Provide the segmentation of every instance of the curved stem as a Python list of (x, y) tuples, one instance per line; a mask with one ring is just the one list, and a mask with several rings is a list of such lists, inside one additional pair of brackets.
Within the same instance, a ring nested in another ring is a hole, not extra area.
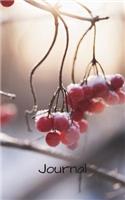
[(64, 53), (62, 60), (62, 61), (59, 74), (59, 86), (62, 87), (62, 76), (63, 68), (66, 56), (68, 50), (69, 42), (69, 34), (68, 27), (63, 18), (59, 15), (59, 17), (63, 24), (66, 32), (66, 45)]
[[(26, 2), (32, 5), (33, 6), (34, 6), (45, 11), (51, 12), (51, 9), (47, 6), (35, 1), (36, 0), (23, 0)], [(90, 18), (78, 16), (73, 14), (61, 11), (60, 10), (60, 14), (65, 16), (70, 17), (74, 19), (80, 20), (88, 22), (92, 22), (92, 19)], [(95, 16), (96, 21), (105, 20), (109, 19), (109, 17), (102, 17), (102, 18), (97, 16), (96, 18)]]
[(72, 82), (75, 83), (75, 66), (77, 58), (78, 52), (80, 46), (82, 41), (83, 41), (84, 38), (91, 29), (92, 29), (93, 25), (91, 25), (85, 32), (80, 39), (77, 45), (75, 53), (73, 60), (72, 70), (71, 77), (72, 75), (71, 79), (72, 77)]
[(38, 68), (44, 61), (48, 56), (52, 49), (56, 41), (58, 32), (58, 20), (57, 16), (54, 15), (55, 27), (55, 31), (54, 35), (53, 40), (47, 52), (40, 62), (32, 69), (30, 76), (30, 84), (31, 92), (33, 96), (34, 106), (38, 104), (37, 103), (35, 91), (33, 85), (33, 76), (35, 72)]
[[(73, 62), (72, 69), (71, 78), (73, 83), (75, 83), (75, 66), (77, 58), (79, 48), (84, 38), (87, 34), (92, 28), (93, 27), (93, 23), (91, 23), (91, 25), (85, 32), (80, 39), (77, 45), (74, 57)], [(74, 0), (76, 3), (89, 13), (90, 16), (92, 20), (94, 19), (93, 15), (90, 9), (88, 8), (87, 7), (76, 0)]]

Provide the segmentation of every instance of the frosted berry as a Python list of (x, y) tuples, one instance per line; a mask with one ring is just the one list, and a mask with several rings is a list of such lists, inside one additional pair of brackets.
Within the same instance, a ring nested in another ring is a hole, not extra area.
[(64, 112), (63, 113), (59, 112), (57, 112), (53, 114), (54, 124), (54, 129), (61, 131), (66, 131), (69, 127), (69, 123), (68, 114)]
[(119, 103), (119, 98), (118, 94), (112, 91), (111, 90), (106, 98), (105, 97), (105, 102), (109, 105), (114, 105)]
[(124, 81), (125, 81), (123, 76), (119, 74), (114, 75), (111, 79), (111, 88), (112, 90), (116, 90), (122, 87), (124, 83)]
[(104, 102), (100, 100), (101, 101), (96, 101), (92, 100), (90, 103), (89, 108), (88, 106), (88, 111), (91, 113), (100, 113), (104, 111), (105, 107), (105, 103)]
[(86, 132), (88, 128), (88, 124), (87, 120), (83, 120), (85, 119), (82, 120), (78, 122), (80, 129), (80, 133), (82, 133)]
[(78, 102), (83, 99), (83, 91), (81, 86), (77, 84), (73, 84), (69, 85), (67, 89), (68, 93), (68, 99), (72, 101), (73, 102)]
[(119, 97), (119, 104), (124, 104), (125, 102), (125, 92), (124, 92), (121, 90), (117, 91), (116, 93)]
[(93, 85), (93, 93), (94, 97), (103, 97), (107, 96), (109, 90), (107, 84), (102, 82), (103, 83), (97, 83)]
[(79, 121), (83, 118), (83, 116), (84, 112), (82, 110), (78, 110), (78, 109), (74, 111), (72, 111), (71, 116), (71, 117), (73, 120), (78, 122)]
[(87, 85), (83, 85), (82, 88), (83, 92), (84, 100), (91, 99), (93, 96), (93, 88), (92, 87)]
[(53, 147), (57, 146), (60, 142), (60, 136), (59, 132), (55, 131), (52, 131), (48, 133), (46, 137), (46, 142), (49, 146)]
[(83, 111), (83, 112), (87, 111), (90, 103), (90, 100), (85, 100), (87, 101), (82, 100), (84, 101), (80, 101), (78, 105), (78, 108), (76, 109)]
[(63, 144), (65, 144), (69, 145), (73, 144), (79, 140), (80, 134), (79, 136), (80, 131), (79, 130), (79, 126), (77, 126), (74, 124), (72, 124), (69, 129), (65, 132), (61, 133), (61, 140)]
[(47, 117), (49, 116), (38, 116), (40, 117), (36, 118), (36, 128), (41, 132), (46, 132), (50, 131), (53, 127), (53, 120), (51, 116)]
[(5, 7), (9, 7), (13, 5), (14, 4), (14, 0), (0, 0), (1, 5)]

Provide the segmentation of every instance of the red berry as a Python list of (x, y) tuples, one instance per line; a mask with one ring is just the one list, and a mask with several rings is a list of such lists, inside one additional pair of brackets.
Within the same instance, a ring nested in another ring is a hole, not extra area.
[(122, 87), (124, 83), (124, 81), (125, 81), (123, 76), (119, 74), (114, 75), (111, 79), (111, 88), (112, 90), (116, 90)]
[(119, 96), (114, 92), (110, 91), (108, 95), (105, 99), (105, 102), (109, 105), (114, 105), (119, 103)]
[(101, 83), (97, 83), (93, 85), (93, 91), (94, 97), (103, 97), (107, 96), (109, 90), (107, 85), (104, 81), (104, 84), (103, 82)]
[(69, 85), (67, 89), (68, 93), (68, 99), (69, 99), (73, 102), (78, 102), (82, 100), (83, 98), (83, 91), (81, 86), (77, 84), (73, 84), (75, 85), (72, 84), (70, 85)]
[(78, 105), (78, 108), (76, 109), (83, 111), (83, 112), (87, 111), (90, 103), (90, 100), (85, 100), (87, 101), (82, 100), (84, 101), (80, 101)]
[(80, 133), (82, 133), (86, 132), (88, 128), (88, 124), (87, 120), (84, 120), (84, 119), (78, 122), (78, 123), (80, 127)]
[(47, 117), (49, 116), (40, 116), (36, 118), (36, 128), (41, 132), (46, 132), (50, 131), (53, 127), (53, 120), (51, 116)]
[(46, 137), (46, 142), (48, 145), (53, 147), (57, 146), (60, 142), (60, 137), (59, 132), (55, 131), (52, 131), (48, 133)]
[(120, 91), (117, 91), (117, 95), (119, 96), (119, 104), (124, 104), (125, 102), (125, 92), (122, 91), (122, 90), (118, 90)]
[(66, 134), (65, 132), (61, 132), (60, 138), (62, 143), (66, 145), (67, 145)]
[(105, 107), (105, 106), (104, 102), (100, 100), (101, 101), (96, 101), (92, 100), (90, 103), (89, 108), (88, 106), (88, 111), (92, 113), (100, 113), (104, 111)]
[(79, 137), (80, 129), (79, 131), (79, 126), (75, 126), (77, 125), (75, 123), (71, 125), (69, 129), (65, 132), (61, 133), (61, 140), (63, 144), (65, 144), (69, 145), (73, 144), (78, 141), (80, 136)]
[(14, 0), (0, 0), (1, 5), (5, 7), (9, 7), (13, 5), (14, 4)]
[(82, 110), (78, 110), (78, 109), (74, 111), (72, 111), (71, 116), (71, 118), (75, 121), (80, 121), (83, 117), (84, 112)]
[(72, 101), (74, 100), (69, 97), (71, 96), (67, 96), (68, 103), (72, 109), (76, 109), (78, 106), (78, 102)]
[(87, 99), (91, 99), (93, 96), (93, 88), (92, 87), (87, 85), (83, 85), (82, 90), (83, 88), (83, 94), (85, 101)]
[(54, 129), (61, 131), (66, 131), (69, 127), (69, 121), (67, 113), (65, 113), (57, 112), (56, 114), (55, 112), (53, 116), (54, 120)]
[(1, 105), (0, 108), (0, 124), (3, 124), (8, 122), (9, 121), (16, 115), (17, 111), (17, 110), (14, 104), (3, 104), (5, 105)]

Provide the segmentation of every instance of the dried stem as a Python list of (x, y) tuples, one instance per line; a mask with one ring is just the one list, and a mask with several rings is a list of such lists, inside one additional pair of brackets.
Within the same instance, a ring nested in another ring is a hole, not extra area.
[[(72, 75), (71, 79), (72, 77), (72, 82), (75, 83), (75, 66), (78, 54), (78, 51), (82, 42), (84, 38), (87, 34), (93, 27), (94, 25), (94, 34), (93, 49), (93, 58), (95, 58), (95, 45), (96, 31), (95, 21), (93, 21), (91, 21), (91, 25), (84, 33), (80, 39), (77, 45), (75, 53), (73, 60), (72, 70), (71, 77)], [(91, 18), (93, 20), (93, 18), (94, 18), (92, 13), (90, 9), (87, 8), (87, 7), (76, 0), (74, 0), (79, 6), (80, 4), (80, 8), (81, 7), (86, 11), (87, 11)]]
[(88, 69), (87, 69), (85, 74), (83, 80), (82, 84), (84, 84), (84, 82), (87, 82), (87, 79), (91, 71), (91, 69), (95, 69), (97, 76), (98, 74), (98, 70), (97, 63), (100, 68), (104, 76), (105, 79), (105, 74), (103, 69), (101, 65), (96, 59), (95, 53), (96, 45), (96, 25), (97, 19), (95, 19), (90, 9), (89, 9), (85, 6), (76, 0), (74, 0), (77, 4), (81, 6), (82, 8), (88, 12), (92, 20), (91, 22), (91, 26), (87, 29), (80, 39), (77, 45), (73, 61), (72, 70), (71, 76), (73, 84), (74, 82), (75, 84), (75, 66), (77, 58), (79, 48), (84, 38), (89, 31), (94, 27), (94, 31), (93, 46), (93, 54), (92, 61), (88, 64), (87, 68), (90, 68)]
[(55, 43), (57, 38), (58, 32), (58, 20), (57, 16), (53, 15), (54, 16), (55, 26), (55, 31), (54, 35), (53, 40), (47, 52), (40, 62), (32, 69), (30, 76), (30, 82), (31, 92), (33, 96), (34, 107), (35, 105), (36, 107), (37, 103), (35, 91), (33, 85), (33, 76), (35, 72), (38, 68), (45, 60), (48, 56), (54, 46)]
[(77, 58), (78, 52), (80, 45), (84, 38), (91, 29), (92, 29), (93, 25), (91, 25), (85, 32), (80, 39), (77, 45), (75, 53), (73, 60), (72, 70), (71, 77), (72, 75), (71, 79), (72, 77), (72, 82), (75, 83), (75, 66)]
[[(64, 160), (64, 161), (77, 163), (80, 162), (81, 158), (72, 157), (71, 155), (65, 155), (61, 153), (59, 153), (52, 151), (46, 149), (41, 146), (43, 145), (39, 145), (29, 141), (30, 140), (22, 140), (15, 138), (9, 136), (4, 133), (0, 133), (0, 145), (2, 146), (14, 148), (31, 151), (34, 152), (39, 153), (42, 155), (44, 155), (52, 157), (58, 159)], [(113, 183), (118, 183), (125, 187), (125, 178), (124, 176), (120, 174), (115, 172), (115, 173), (106, 170), (102, 168), (99, 168), (94, 165), (87, 164), (87, 169), (89, 173), (97, 174), (98, 175), (108, 181), (109, 181)]]
[[(32, 5), (33, 6), (43, 10), (46, 11), (50, 12), (52, 10), (47, 6), (42, 4), (34, 0), (23, 0), (26, 2)], [(91, 22), (92, 22), (92, 19), (90, 18), (78, 16), (70, 13), (60, 11), (60, 14), (71, 18), (84, 21)], [(110, 18), (108, 17), (101, 17), (98, 16), (94, 17), (94, 20), (98, 21), (97, 22), (102, 20), (106, 20)]]
[(16, 95), (14, 94), (5, 92), (0, 90), (0, 95), (7, 97), (11, 99), (15, 99), (16, 97)]

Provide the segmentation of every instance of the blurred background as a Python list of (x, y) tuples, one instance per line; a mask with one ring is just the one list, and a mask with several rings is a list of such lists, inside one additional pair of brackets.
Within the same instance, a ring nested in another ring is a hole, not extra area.
[[(3, 91), (15, 93), (17, 97), (14, 101), (18, 109), (18, 116), (1, 130), (11, 136), (19, 138), (26, 138), (41, 144), (45, 147), (44, 140), (36, 140), (40, 135), (35, 129), (32, 121), (33, 133), (28, 133), (26, 125), (24, 115), (26, 109), (31, 109), (33, 102), (29, 85), (29, 78), (30, 72), (34, 65), (43, 57), (49, 46), (53, 38), (54, 30), (54, 25), (52, 16), (48, 13), (40, 10), (30, 5), (22, 0), (15, 0), (14, 5), (8, 8), (0, 6), (1, 14), (0, 22), (1, 52), (1, 87)], [(125, 195), (124, 188), (114, 191), (112, 184), (95, 175), (90, 178), (84, 176), (82, 182), (82, 193), (78, 192), (78, 175), (42, 175), (38, 173), (38, 169), (40, 169), (43, 163), (60, 166), (66, 164), (62, 161), (25, 151), (4, 148), (2, 148), (1, 164), (2, 174), (1, 185), (2, 183), (1, 199), (5, 200), (48, 199), (72, 199), (95, 200), (116, 199), (125, 200)], [(90, 163), (95, 164), (100, 167), (104, 167), (108, 170), (112, 170), (116, 169), (121, 173), (125, 175), (125, 105), (109, 107), (101, 114), (87, 117), (90, 125), (87, 137), (83, 136), (79, 149), (72, 152), (61, 146), (53, 149), (57, 151), (74, 155), (81, 157), (80, 164), (85, 160)], [(125, 75), (125, 60), (124, 56), (125, 52), (125, 0), (114, 1), (80, 0), (92, 10), (94, 15), (109, 16), (109, 20), (102, 21), (97, 23), (96, 55), (105, 70), (106, 74), (120, 73)], [(54, 48), (48, 58), (39, 68), (36, 72), (34, 78), (34, 82), (38, 100), (39, 109), (47, 108), (52, 95), (58, 84), (58, 75), (63, 52), (65, 47), (65, 33), (62, 25), (60, 22), (58, 38)], [(63, 74), (64, 85), (67, 86), (71, 81), (71, 68), (76, 45), (80, 37), (89, 25), (88, 22), (84, 22), (66, 17), (64, 17), (68, 25), (70, 33), (70, 41), (69, 50), (66, 59)], [(93, 31), (90, 31), (84, 40), (80, 48), (78, 56), (76, 74), (78, 83), (84, 75), (85, 68), (92, 57), (92, 51)], [(62, 10), (79, 15), (88, 16), (83, 10), (72, 1), (66, 0), (59, 1), (49, 0), (50, 3), (59, 2), (62, 6)], [(8, 99), (2, 97), (2, 102), (8, 102)]]

